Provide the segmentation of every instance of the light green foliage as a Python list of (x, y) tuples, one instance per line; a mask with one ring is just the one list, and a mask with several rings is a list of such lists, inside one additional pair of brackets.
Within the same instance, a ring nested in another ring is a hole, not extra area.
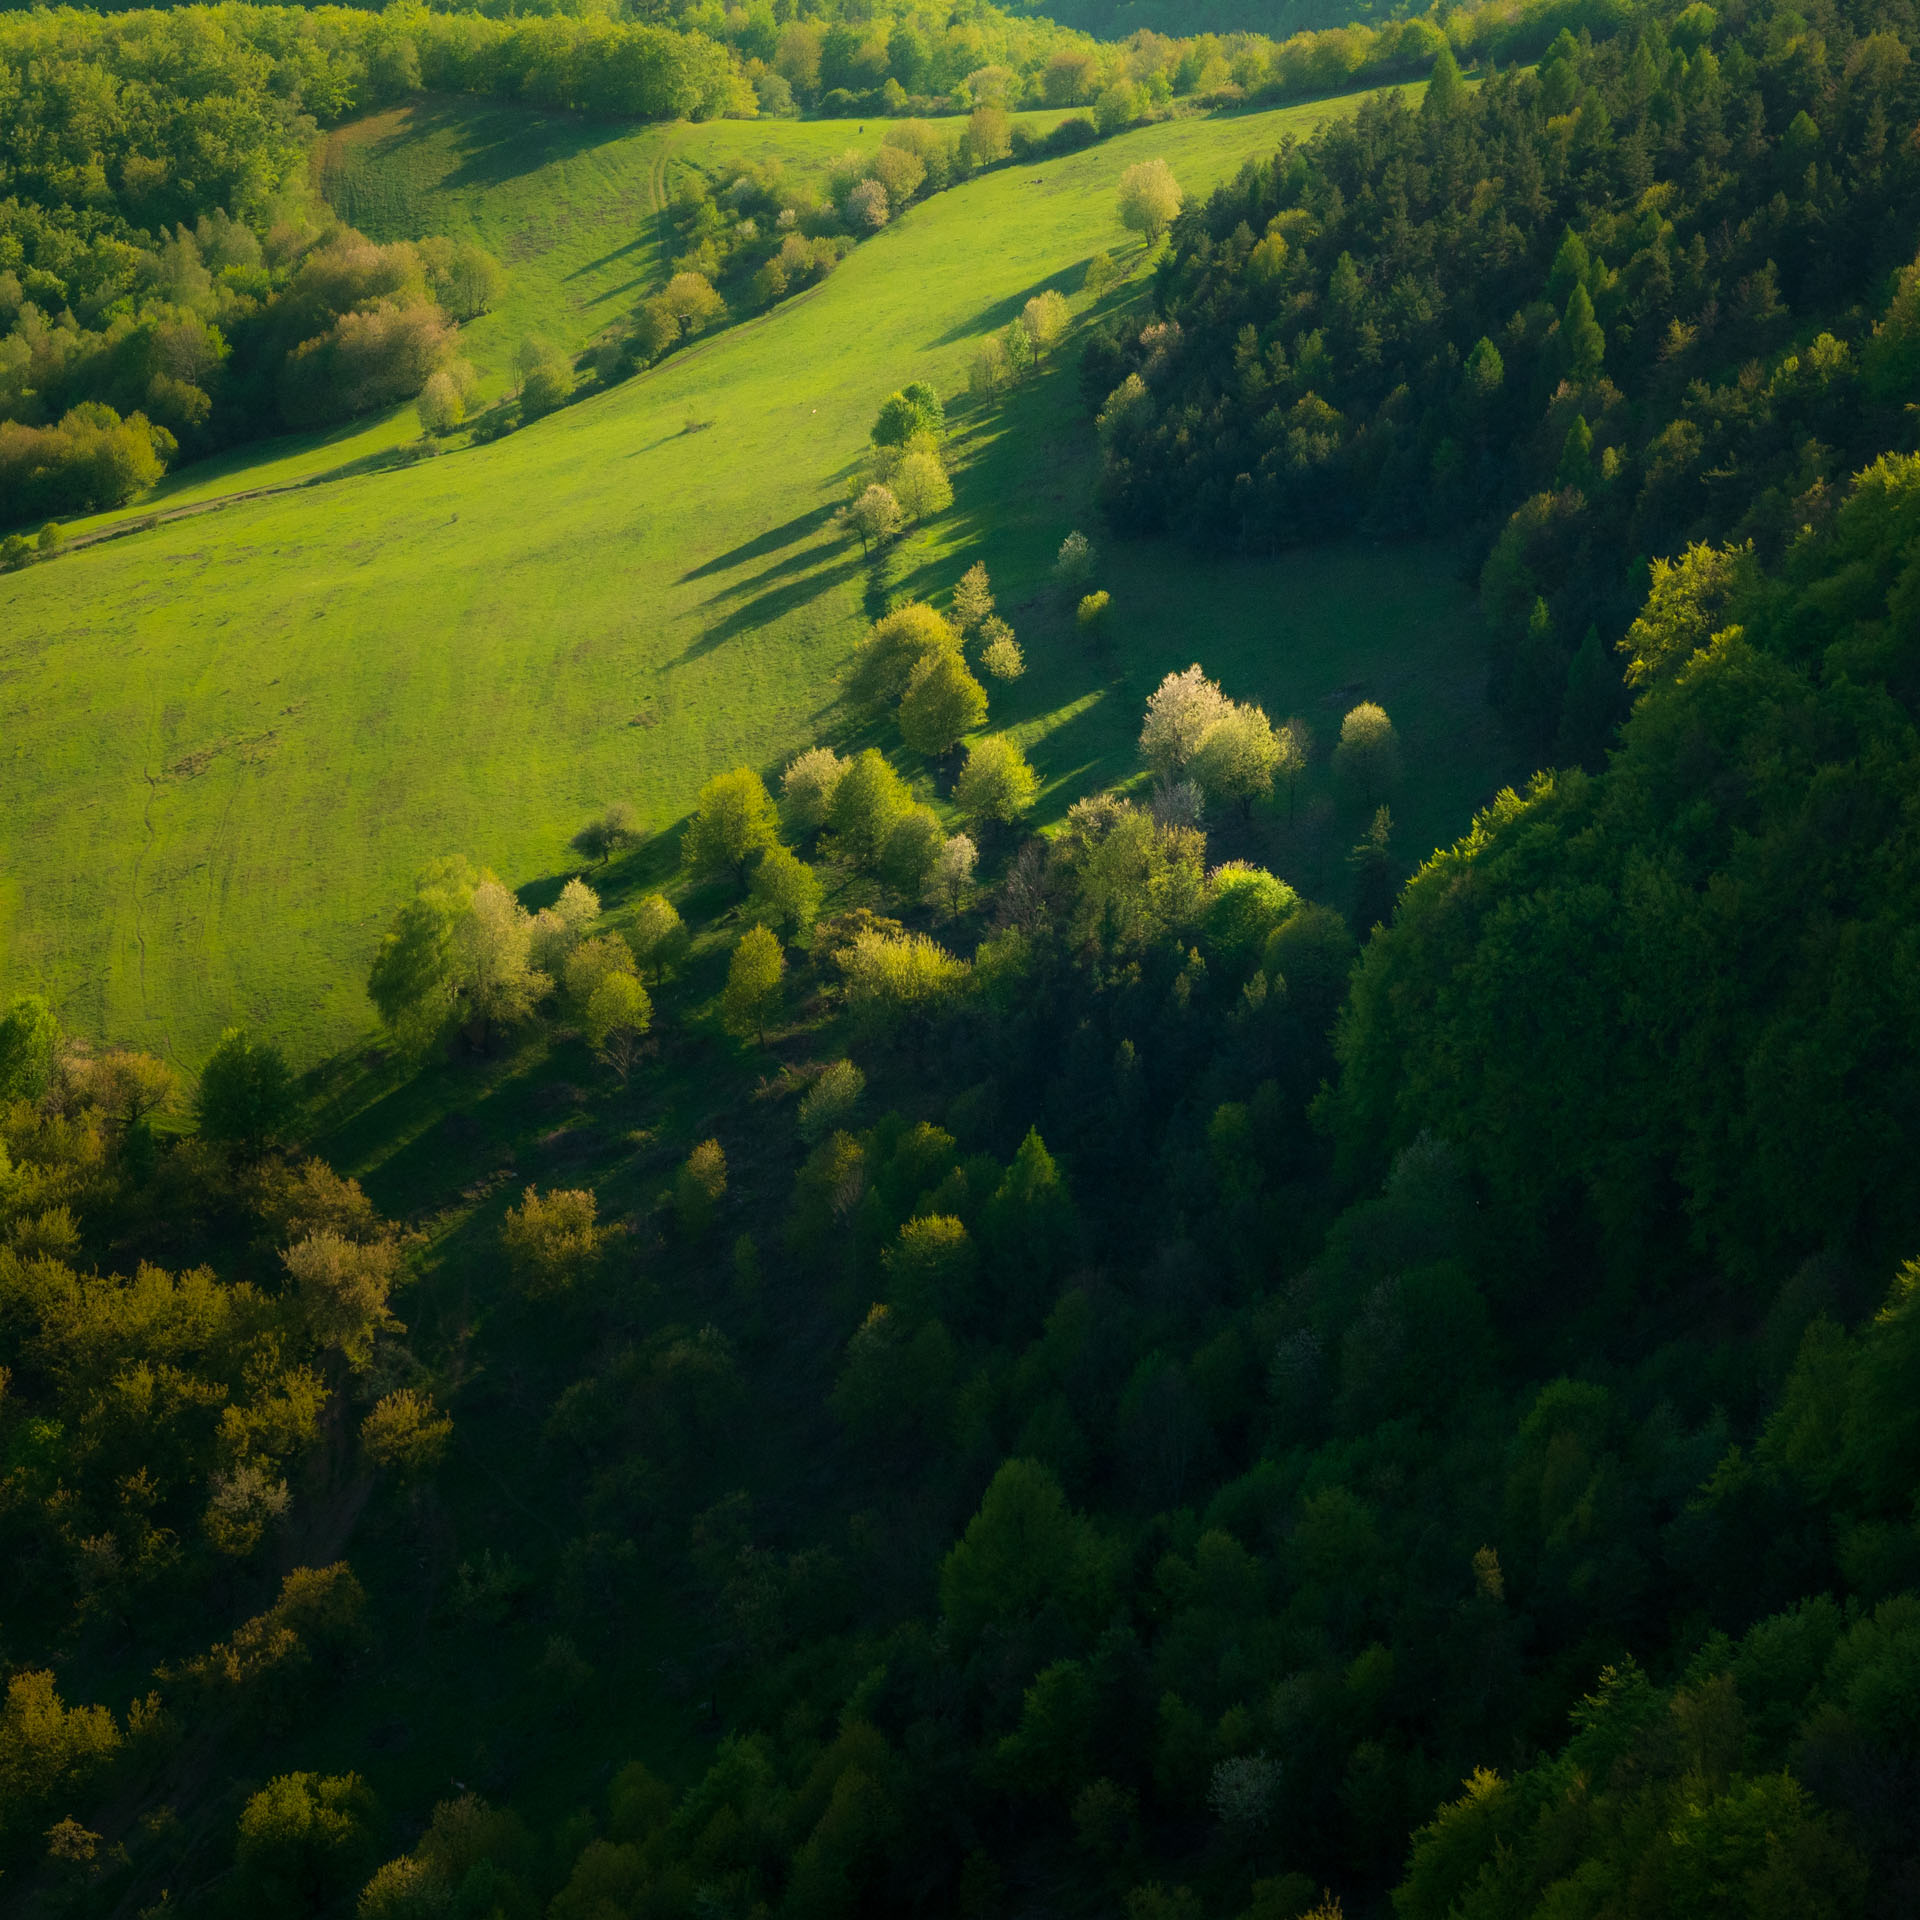
[[(878, 396), (916, 377), (951, 392), (977, 345), (976, 316), (1089, 253), (1110, 221), (1115, 173), (1146, 140), (1199, 192), (1326, 112), (1320, 107), (1177, 121), (1048, 163), (1045, 196), (1011, 168), (926, 201), (877, 248), (860, 248), (810, 296), (526, 431), (450, 459), (258, 499), (6, 576), (0, 659), (10, 669), (33, 634), (39, 697), (0, 776), (15, 875), (7, 914), (20, 991), (75, 981), (68, 1022), (199, 1063), (239, 1007), (301, 1067), (364, 1033), (367, 1005), (339, 983), (367, 969), (371, 939), (428, 861), (456, 846), (480, 851), (513, 884), (544, 874), (593, 801), (620, 794), (650, 823), (680, 819), (705, 778), (729, 765), (780, 766), (815, 737), (849, 649), (863, 582), (844, 574), (845, 535), (809, 518), (837, 489), (825, 477), (862, 454)], [(381, 239), (442, 232), (514, 263), (501, 300), (462, 335), (488, 401), (502, 395), (517, 341), (540, 329), (569, 357), (586, 349), (637, 272), (661, 283), (654, 177), (685, 161), (723, 179), (777, 156), (796, 180), (814, 179), (851, 131), (833, 122), (757, 120), (641, 127), (455, 100), (343, 127), (321, 158), (345, 214)], [(1444, 676), (1466, 659), (1460, 595), (1425, 550), (1369, 552), (1366, 597), (1344, 555), (1245, 563), (1229, 582), (1175, 554), (1108, 569), (1141, 623), (1119, 648), (1131, 671), (1160, 673), (1152, 637), (1204, 599), (1219, 671), (1266, 648), (1275, 593), (1295, 608), (1301, 645), (1273, 698), (1299, 707), (1417, 638)], [(312, 436), (184, 468), (143, 508), (187, 505), (348, 467), (417, 433), (411, 409), (345, 436)], [(1052, 777), (1041, 734), (1083, 698), (1082, 662), (1036, 663), (1029, 647), (1030, 755)], [(1039, 471), (1067, 437), (1076, 405), (1066, 380), (1055, 397), (1006, 423), (1014, 466)], [(1414, 830), (1435, 836), (1480, 782), (1480, 743), (1467, 734)], [(1127, 753), (1118, 711), (1076, 721), (1075, 767), (1117, 779)], [(155, 711), (98, 636), (128, 634), (170, 703)], [(134, 872), (197, 902), (180, 928), (140, 907)], [(765, 592), (775, 562), (780, 595), (720, 645), (707, 640)], [(520, 153), (527, 167), (505, 178), (470, 165), (473, 152)], [(231, 877), (204, 895), (186, 882), (219, 848)], [(935, 546), (950, 526), (976, 546), (973, 518), (956, 513), (929, 523)], [(775, 527), (799, 530), (777, 556), (748, 549)], [(192, 778), (164, 771), (212, 747), (221, 750)], [(722, 425), (694, 441), (680, 435), (692, 410)], [(952, 580), (976, 555), (963, 549), (935, 577)], [(202, 568), (220, 569), (219, 625)], [(535, 528), (529, 502), (563, 509)]]
[(948, 915), (958, 914), (972, 897), (978, 854), (974, 841), (967, 834), (958, 834), (946, 839), (936, 855), (924, 882), (924, 896), (929, 903)]
[(944, 430), (944, 411), (933, 389), (925, 383), (917, 383), (891, 395), (881, 407), (870, 436), (876, 445), (903, 445), (917, 433), (926, 432), (937, 436)]
[(1093, 641), (1103, 639), (1108, 628), (1112, 597), (1109, 591), (1102, 589), (1082, 597), (1077, 606), (1075, 615), (1076, 625), (1083, 637)]
[(662, 894), (654, 893), (643, 897), (635, 908), (628, 938), (639, 967), (657, 980), (675, 970), (691, 943), (678, 909)]
[(890, 935), (867, 929), (839, 957), (849, 1009), (860, 1017), (884, 1025), (929, 1013), (961, 991), (969, 974), (968, 966), (926, 936), (917, 934)]
[(684, 1238), (695, 1240), (710, 1230), (728, 1186), (728, 1170), (724, 1151), (716, 1138), (698, 1143), (676, 1175), (671, 1198), (679, 1230)]
[(1021, 321), (1037, 357), (1044, 357), (1064, 336), (1071, 317), (1065, 297), (1056, 290), (1050, 289), (1029, 299), (1022, 311)]
[(954, 799), (964, 816), (977, 823), (1008, 824), (1030, 811), (1039, 794), (1039, 778), (1010, 736), (993, 733), (971, 743), (965, 764), (955, 784)]
[(864, 1093), (866, 1082), (864, 1074), (850, 1060), (840, 1060), (829, 1065), (804, 1096), (799, 1106), (798, 1123), (802, 1138), (811, 1145), (843, 1127), (851, 1117)]
[(400, 1273), (399, 1252), (390, 1239), (354, 1240), (325, 1227), (294, 1242), (282, 1255), (306, 1331), (316, 1345), (337, 1353), (349, 1368), (360, 1371), (372, 1362), (374, 1337), (399, 1325), (387, 1302)]
[(849, 687), (850, 696), (859, 702), (877, 704), (898, 700), (906, 691), (916, 667), (925, 659), (942, 654), (959, 655), (961, 637), (944, 617), (927, 604), (915, 602), (902, 606), (878, 621), (857, 655)]
[(297, 1772), (276, 1777), (248, 1800), (240, 1815), (235, 1850), (236, 1877), (249, 1899), (259, 1904), (257, 1910), (292, 1916), (326, 1912), (360, 1883), (371, 1861), (378, 1807), (371, 1790), (357, 1773), (334, 1776)]
[(756, 853), (777, 843), (777, 812), (758, 773), (742, 766), (711, 778), (701, 789), (683, 840), (683, 857), (690, 871), (705, 877), (731, 876), (744, 883), (749, 864)]
[(360, 1423), (361, 1448), (372, 1465), (410, 1479), (429, 1473), (444, 1454), (453, 1432), (453, 1421), (435, 1407), (431, 1395), (404, 1388), (384, 1395)]
[(628, 971), (611, 971), (602, 978), (585, 1003), (583, 1029), (594, 1051), (612, 1066), (624, 1084), (631, 1070), (642, 1040), (652, 1024), (652, 1001), (644, 986)]
[(469, 907), (479, 876), (465, 861), (456, 857), (438, 862), (416, 882), (414, 896), (401, 910), (376, 951), (368, 982), (368, 994), (388, 1030), (405, 1041), (417, 1044), (430, 1038), (454, 1005), (453, 945), (455, 928)]
[(987, 696), (957, 653), (941, 649), (923, 655), (913, 668), (897, 712), (902, 738), (911, 749), (934, 758), (951, 750), (965, 734), (983, 724), (987, 713)]
[(524, 1191), (520, 1205), (507, 1211), (502, 1227), (502, 1244), (520, 1287), (534, 1297), (549, 1297), (570, 1291), (592, 1269), (607, 1236), (598, 1224), (596, 1198), (588, 1189), (553, 1190), (542, 1196), (531, 1184)]
[(1113, 807), (1102, 832), (1083, 857), (1076, 925), (1081, 935), (1120, 952), (1140, 950), (1167, 936), (1182, 934), (1197, 924), (1205, 904), (1204, 837), (1192, 828), (1158, 825), (1151, 815), (1124, 802)]
[(1094, 560), (1092, 544), (1084, 534), (1076, 530), (1064, 537), (1054, 562), (1054, 578), (1065, 588), (1071, 590), (1083, 585), (1091, 576)]
[(533, 966), (550, 977), (563, 975), (570, 956), (600, 919), (600, 898), (593, 890), (577, 877), (567, 880), (555, 902), (532, 916), (528, 955)]
[(1716, 548), (1697, 543), (1688, 546), (1677, 561), (1654, 557), (1647, 600), (1619, 645), (1627, 659), (1626, 678), (1636, 688), (1674, 677), (1693, 655), (1710, 644), (1733, 597), (1750, 588), (1756, 575), (1752, 542)]
[(995, 603), (987, 568), (983, 562), (975, 561), (953, 590), (952, 623), (964, 635), (979, 630), (994, 612)]
[(1206, 737), (1229, 711), (1230, 703), (1197, 662), (1181, 673), (1169, 673), (1148, 700), (1139, 740), (1141, 757), (1163, 782), (1183, 780)]
[(1253, 704), (1230, 703), (1204, 734), (1191, 762), (1190, 774), (1211, 801), (1239, 800), (1250, 810), (1253, 799), (1269, 797), (1282, 759), (1282, 746), (1264, 712)]
[(256, 1041), (242, 1029), (229, 1029), (204, 1066), (195, 1099), (199, 1127), (204, 1138), (256, 1155), (283, 1136), (294, 1118), (297, 1102), (293, 1078), (282, 1053), (272, 1042)]
[(62, 1037), (57, 1019), (45, 1002), (36, 996), (21, 996), (0, 1015), (0, 1103), (39, 1100), (51, 1086)]
[(829, 813), (829, 824), (841, 855), (863, 869), (877, 869), (894, 828), (913, 806), (911, 790), (877, 749), (868, 748), (856, 757), (838, 784)]
[(1131, 165), (1121, 176), (1117, 213), (1122, 226), (1141, 234), (1149, 246), (1153, 245), (1179, 212), (1185, 196), (1166, 161), (1159, 157)]
[(749, 888), (749, 911), (771, 926), (784, 928), (790, 937), (809, 933), (819, 915), (823, 890), (813, 868), (779, 844), (764, 850), (755, 866)]
[(584, 1011), (601, 983), (612, 974), (633, 974), (637, 966), (632, 948), (616, 933), (585, 939), (568, 955), (564, 968), (564, 980), (568, 996), (577, 1010)]
[(996, 616), (989, 616), (982, 626), (981, 664), (992, 677), (1004, 681), (1010, 681), (1021, 677), (1026, 667), (1024, 654), (1010, 626)]
[(828, 821), (835, 793), (850, 763), (828, 747), (813, 747), (799, 755), (788, 765), (781, 782), (781, 809), (789, 831), (796, 834), (816, 833)]
[(1231, 974), (1242, 977), (1263, 959), (1269, 938), (1301, 905), (1293, 888), (1264, 870), (1240, 861), (1217, 868), (1209, 877), (1210, 898), (1204, 915), (1204, 946), (1210, 960), (1215, 960)]
[(782, 1007), (785, 958), (779, 938), (767, 927), (750, 928), (732, 950), (723, 998), (723, 1019), (729, 1031), (741, 1037), (756, 1037), (764, 1044), (767, 1026), (778, 1017)]
[(893, 489), (906, 519), (917, 523), (952, 506), (954, 496), (950, 481), (938, 456), (930, 451), (915, 449), (907, 453), (894, 476)]
[(1335, 771), (1355, 799), (1370, 811), (1397, 782), (1402, 771), (1398, 734), (1385, 710), (1373, 702), (1362, 702), (1345, 714), (1333, 758)]
[(904, 522), (902, 504), (895, 491), (875, 481), (867, 485), (845, 509), (846, 523), (861, 541), (864, 552), (896, 535)]
[(977, 1252), (963, 1222), (950, 1216), (930, 1214), (905, 1223), (883, 1260), (891, 1303), (911, 1321), (967, 1313), (977, 1264)]
[(898, 818), (889, 833), (880, 859), (880, 871), (891, 886), (909, 900), (919, 899), (947, 838), (938, 816), (928, 807), (916, 804)]

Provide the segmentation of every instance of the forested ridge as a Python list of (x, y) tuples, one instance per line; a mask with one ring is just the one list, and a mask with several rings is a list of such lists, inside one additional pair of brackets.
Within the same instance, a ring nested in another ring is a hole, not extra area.
[(1108, 446), (1107, 504), (1120, 526), (1171, 529), (1208, 544), (1264, 548), (1356, 527), (1383, 534), (1465, 526), (1480, 540), (1497, 698), (1532, 751), (1592, 763), (1623, 710), (1611, 655), (1647, 589), (1646, 562), (1697, 541), (1750, 541), (1766, 560), (1827, 514), (1845, 477), (1884, 448), (1911, 445), (1919, 95), (1908, 9), (1839, 7), (1802, 12), (1759, 5), (1653, 14), (1602, 41), (1559, 37), (1536, 71), (1509, 73), (1468, 93), (1444, 72), (1418, 112), (1391, 98), (1246, 172), (1182, 222), (1158, 287), (1164, 325), (1089, 364), (1086, 388)]
[[(1362, 837), (1350, 914), (1222, 851), (1320, 764), (1194, 669), (1166, 676), (1141, 717), (1145, 781), (1028, 834), (1039, 782), (989, 704), (1023, 656), (984, 567), (898, 606), (885, 542), (947, 490), (948, 419), (923, 386), (885, 400), (852, 499), (880, 615), (845, 681), (843, 746), (709, 780), (678, 833), (653, 843), (618, 805), (579, 832), (579, 868), (519, 893), (461, 856), (424, 873), (366, 956), (379, 1050), (296, 1081), (268, 1034), (229, 1033), (190, 1089), (162, 1062), (71, 1033), (31, 994), (0, 1019), (0, 1900), (21, 1913), (631, 1916), (1120, 1914), (1131, 1920), (1885, 1917), (1920, 1907), (1920, 1186), (1913, 1157), (1920, 1064), (1920, 462), (1915, 435), (1911, 25), (1888, 11), (1716, 13), (1662, 8), (1468, 93), (1444, 61), (1420, 111), (1388, 106), (1279, 156), (1176, 224), (1158, 308), (1082, 348), (1115, 523), (1259, 544), (1351, 524), (1476, 532), (1503, 696), (1544, 766), (1393, 891), (1383, 886), (1392, 725), (1363, 702), (1333, 758)], [(1072, 535), (1056, 577), (1098, 647), (1098, 546)], [(382, 1127), (399, 1143), (362, 1188), (338, 1174)], [(1062, 337), (1058, 297), (1019, 317), (1032, 353)]]

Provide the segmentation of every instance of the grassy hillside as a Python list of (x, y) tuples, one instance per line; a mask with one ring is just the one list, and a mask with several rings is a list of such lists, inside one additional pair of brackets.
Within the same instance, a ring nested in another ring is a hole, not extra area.
[[(69, 1023), (195, 1061), (229, 1021), (268, 1024), (311, 1057), (365, 1030), (361, 981), (373, 939), (414, 870), (440, 852), (463, 848), (519, 881), (562, 864), (566, 836), (591, 807), (627, 796), (656, 828), (679, 819), (702, 777), (738, 760), (769, 767), (836, 724), (834, 676), (861, 629), (859, 554), (832, 531), (830, 516), (879, 398), (910, 378), (956, 390), (974, 341), (1047, 283), (1077, 289), (1086, 258), (1114, 242), (1113, 184), (1132, 159), (1163, 154), (1190, 190), (1203, 190), (1324, 108), (1155, 127), (1042, 167), (1004, 171), (921, 206), (860, 251), (817, 292), (502, 442), (410, 469), (257, 501), (97, 548), (0, 582), (0, 792), (16, 854), (0, 881), (0, 939), (14, 977), (52, 992)], [(1118, 645), (1096, 668), (1037, 597), (1051, 550), (1088, 512), (1089, 438), (1067, 373), (1052, 372), (974, 434), (954, 508), (921, 549), (928, 584), (946, 585), (976, 553), (988, 561), (1034, 665), (995, 714), (1018, 723), (1049, 783), (1048, 808), (1126, 770), (1141, 697), (1160, 672), (1200, 656), (1233, 693), (1332, 722), (1362, 687), (1399, 711), (1419, 780), (1401, 827), (1410, 849), (1454, 831), (1490, 780), (1473, 622), (1443, 560), (1398, 550), (1203, 567), (1152, 548), (1115, 553), (1100, 575), (1116, 596)]]

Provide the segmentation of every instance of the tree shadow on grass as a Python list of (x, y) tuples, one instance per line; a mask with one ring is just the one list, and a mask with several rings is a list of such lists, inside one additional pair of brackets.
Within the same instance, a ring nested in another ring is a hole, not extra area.
[(540, 109), (500, 109), (475, 119), (461, 116), (460, 164), (440, 183), (441, 190), (495, 187), (591, 149), (629, 136), (634, 130), (631, 123), (590, 121), (552, 114)]
[(1088, 261), (1083, 260), (1049, 275), (1022, 290), (1009, 294), (968, 319), (959, 322), (930, 344), (937, 346), (952, 345), (964, 340), (1000, 330), (1020, 314), (1029, 300), (1048, 290), (1059, 291), (1064, 295), (1078, 290), (1084, 283)]
[(852, 555), (746, 601), (702, 633), (677, 656), (666, 663), (669, 668), (690, 663), (741, 634), (775, 622), (844, 583), (861, 570), (860, 556)]
[(746, 562), (795, 544), (823, 526), (837, 510), (835, 504), (830, 502), (809, 510), (758, 536), (689, 570), (680, 577), (683, 582), (727, 571)]

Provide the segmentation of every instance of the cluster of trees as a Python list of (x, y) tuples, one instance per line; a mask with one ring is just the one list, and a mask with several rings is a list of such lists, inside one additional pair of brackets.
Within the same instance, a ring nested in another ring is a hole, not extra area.
[(1271, 20), (1217, 20), (1192, 0), (1128, 0), (1117, 9), (1097, 0), (1050, 9), (1052, 18), (988, 6), (970, 7), (963, 18), (915, 4), (876, 5), (867, 0), (809, 0), (791, 10), (765, 4), (724, 11), (694, 0), (677, 0), (661, 13), (711, 34), (735, 52), (762, 112), (816, 111), (830, 116), (920, 114), (981, 108), (1088, 107), (1103, 133), (1165, 110), (1175, 97), (1195, 97), (1210, 104), (1338, 91), (1364, 82), (1417, 76), (1448, 43), (1463, 57), (1532, 58), (1562, 28), (1603, 30), (1621, 17), (1617, 0), (1489, 0), (1486, 5), (1366, 22), (1370, 11), (1402, 16), (1409, 10), (1286, 0)]
[(1537, 71), (1507, 74), (1469, 92), (1444, 52), (1420, 108), (1391, 98), (1255, 166), (1179, 222), (1155, 323), (1090, 345), (1083, 373), (1106, 453), (1105, 504), (1120, 527), (1173, 529), (1210, 544), (1261, 549), (1345, 530), (1469, 529), (1481, 540), (1496, 695), (1532, 749), (1592, 764), (1627, 702), (1609, 657), (1645, 587), (1635, 559), (1704, 539), (1751, 539), (1764, 560), (1830, 512), (1839, 478), (1902, 437), (1914, 321), (1911, 281), (1920, 157), (1898, 131), (1920, 115), (1911, 30), (1843, 6), (1816, 32), (1797, 14), (1764, 3), (1723, 19), (1704, 6), (1642, 11), (1604, 40), (1557, 37)]
[(501, 270), (478, 246), (437, 239), (380, 248), (322, 215), (307, 198), (306, 161), (312, 126), (299, 84), (301, 35), (276, 64), (262, 57), (266, 31), (235, 16), (209, 20), (184, 10), (136, 28), (128, 17), (9, 15), (0, 29), (0, 170), (12, 194), (0, 207), (0, 520), (21, 520), (118, 504), (153, 483), (176, 453), (193, 456), (250, 436), (328, 421), (413, 397), (443, 372), (450, 397), (466, 392), (453, 356), (456, 324), (484, 311), (499, 294)]
[[(358, 1635), (365, 1597), (344, 1567), (269, 1577), (301, 1550), (306, 1512), (356, 1472), (385, 1471), (402, 1478), (431, 1468), (451, 1430), (414, 1371), (390, 1298), (409, 1276), (403, 1243), (355, 1182), (290, 1149), (297, 1112), (291, 1075), (273, 1046), (231, 1031), (209, 1059), (190, 1100), (165, 1061), (125, 1049), (98, 1050), (67, 1034), (43, 1001), (23, 997), (0, 1013), (0, 1598), (8, 1626), (0, 1720), (0, 1865), (12, 1886), (46, 1859), (84, 1864), (100, 1852), (101, 1836), (73, 1816), (145, 1779), (190, 1735), (238, 1716), (274, 1726)], [(115, 1705), (66, 1704), (58, 1675), (76, 1638), (115, 1643), (142, 1683)], [(264, 1582), (280, 1596), (223, 1642), (208, 1646), (208, 1594), (247, 1593)], [(220, 1273), (198, 1257), (212, 1243), (227, 1250)], [(185, 1140), (162, 1130), (190, 1116), (198, 1130)]]

